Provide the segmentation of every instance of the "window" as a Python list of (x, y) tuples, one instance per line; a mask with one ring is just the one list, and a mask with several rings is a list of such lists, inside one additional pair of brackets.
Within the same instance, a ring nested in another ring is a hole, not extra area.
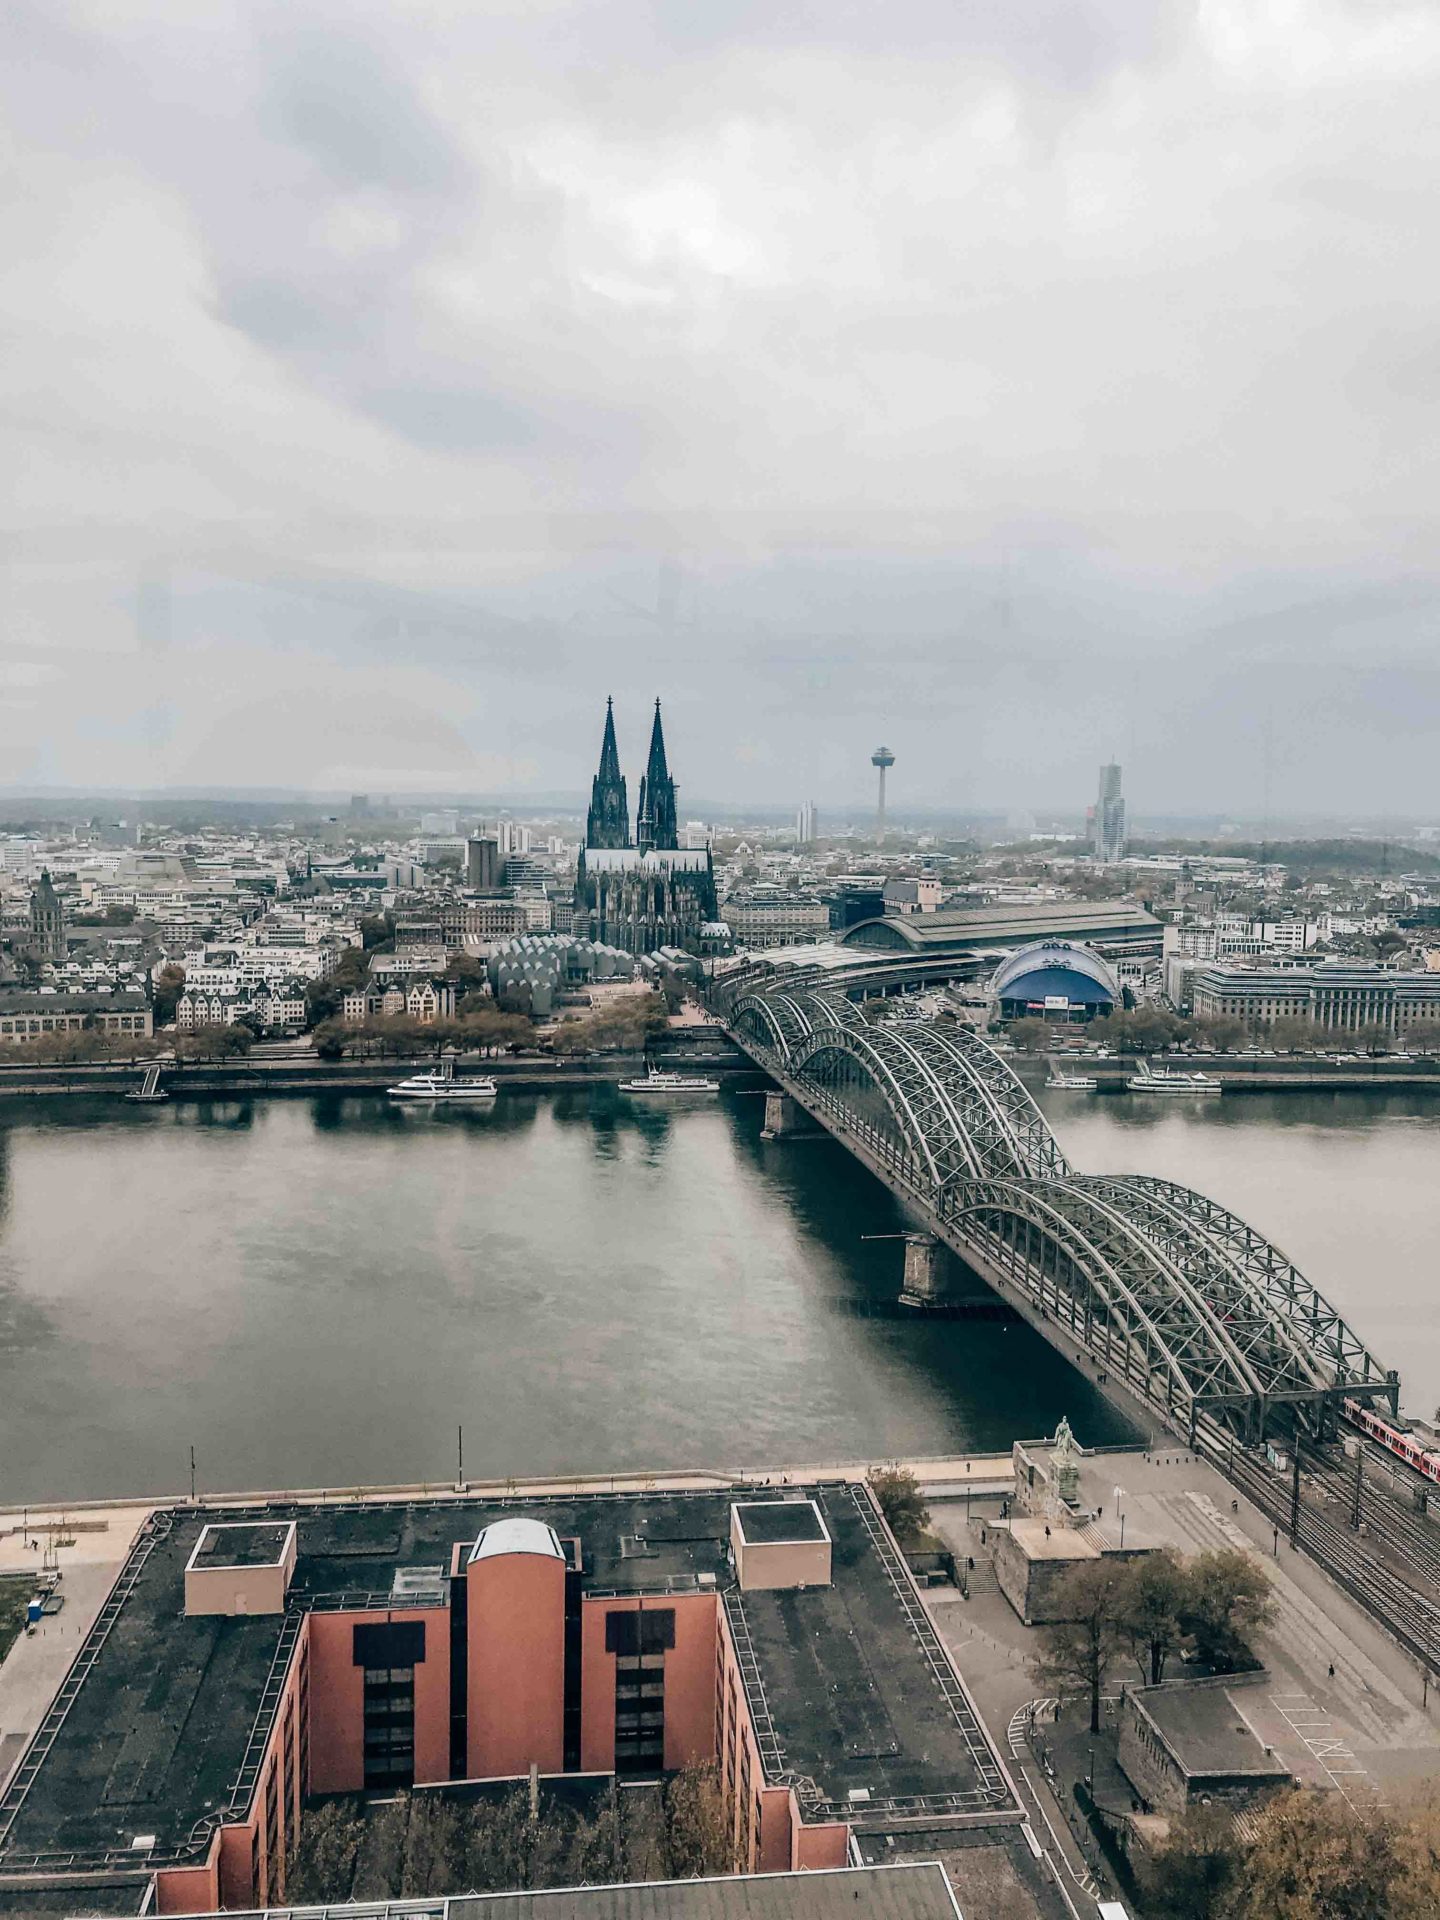
[(424, 1661), (424, 1622), (388, 1622), (357, 1624), (354, 1629), (353, 1660), (363, 1668), (363, 1728), (364, 1786), (368, 1789), (405, 1787), (414, 1784), (414, 1693), (415, 1665)]
[(654, 1774), (664, 1765), (664, 1716), (665, 1652), (675, 1645), (675, 1624), (673, 1607), (610, 1612), (606, 1621), (606, 1649), (615, 1655), (615, 1769), (618, 1774)]

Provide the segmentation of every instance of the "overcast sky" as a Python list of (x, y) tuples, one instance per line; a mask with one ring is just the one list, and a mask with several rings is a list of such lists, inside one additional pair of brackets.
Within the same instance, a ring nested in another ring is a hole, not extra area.
[(623, 756), (638, 779), (651, 699), (664, 697), (681, 796), (841, 805), (870, 791), (870, 749), (895, 750), (894, 804), (1083, 806), (1102, 758), (1121, 758), (1133, 811), (1256, 812), (1437, 813), (1440, 303), (1440, 6), (1426, 0), (354, 0), (10, 2), (5, 25), (0, 385), (5, 424), (0, 784), (271, 784), (370, 789), (578, 789), (593, 769), (605, 693), (615, 693)]

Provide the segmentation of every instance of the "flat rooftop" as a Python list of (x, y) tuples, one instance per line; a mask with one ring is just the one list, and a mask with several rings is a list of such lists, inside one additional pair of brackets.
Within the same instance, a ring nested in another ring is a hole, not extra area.
[(1023, 1516), (1010, 1520), (1009, 1533), (1029, 1561), (1077, 1561), (1099, 1559), (1101, 1549), (1091, 1540), (1074, 1528), (1057, 1522), (1048, 1523), (1040, 1518)]
[(751, 1544), (821, 1543), (827, 1535), (813, 1502), (807, 1499), (783, 1501), (736, 1503), (743, 1540)]
[[(604, 1494), (508, 1501), (458, 1500), (156, 1512), (140, 1537), (123, 1576), (134, 1584), (108, 1631), (83, 1643), (94, 1658), (0, 1848), (0, 1875), (48, 1868), (47, 1856), (78, 1853), (100, 1864), (146, 1864), (130, 1850), (137, 1835), (156, 1835), (154, 1863), (185, 1854), (197, 1824), (209, 1816), (244, 1817), (238, 1777), (268, 1677), (281, 1655), (286, 1616), (184, 1616), (184, 1570), (204, 1528), (243, 1522), (259, 1546), (297, 1526), (297, 1563), (288, 1596), (291, 1609), (387, 1609), (399, 1575), (449, 1566), (453, 1544), (473, 1541), (491, 1521), (529, 1515), (581, 1544), (584, 1589), (601, 1592), (681, 1593), (734, 1587), (728, 1552), (731, 1505), (740, 1489), (708, 1493)], [(766, 1756), (772, 1772), (788, 1766), (815, 1780), (817, 1796), (847, 1810), (850, 1789), (867, 1789), (877, 1802), (898, 1795), (954, 1797), (953, 1811), (1001, 1812), (1011, 1804), (1003, 1776), (918, 1607), (887, 1567), (868, 1500), (861, 1490), (840, 1484), (793, 1489), (817, 1502), (832, 1537), (832, 1588), (745, 1595), (744, 1613), (783, 1750)]]
[(213, 1524), (206, 1527), (200, 1536), (191, 1564), (196, 1567), (214, 1568), (234, 1566), (275, 1565), (280, 1562), (289, 1533), (289, 1524), (243, 1524)]
[(1130, 1690), (1138, 1706), (1161, 1733), (1189, 1776), (1245, 1774), (1282, 1780), (1290, 1778), (1289, 1769), (1266, 1752), (1264, 1745), (1245, 1722), (1228, 1688), (1215, 1688), (1181, 1681)]
[[(855, 1920), (857, 1909), (870, 1920), (960, 1920), (942, 1865), (934, 1861), (910, 1861), (877, 1866), (512, 1893), (457, 1895), (327, 1906), (327, 1920), (528, 1920)], [(320, 1910), (313, 1908), (271, 1908), (246, 1915), (229, 1915), (226, 1920), (308, 1920)]]
[(927, 1617), (877, 1547), (869, 1500), (863, 1489), (846, 1485), (828, 1488), (816, 1497), (832, 1540), (830, 1587), (726, 1593), (732, 1628), (742, 1619), (756, 1653), (765, 1697), (777, 1729), (781, 1766), (809, 1779), (826, 1805), (811, 1808), (818, 1814), (838, 1813), (861, 1824), (922, 1815), (995, 1813), (1014, 1803), (970, 1702), (954, 1681)]

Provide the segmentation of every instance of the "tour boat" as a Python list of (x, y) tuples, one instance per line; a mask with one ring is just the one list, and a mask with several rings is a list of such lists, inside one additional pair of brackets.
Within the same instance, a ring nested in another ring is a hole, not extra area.
[(1146, 1061), (1141, 1061), (1137, 1075), (1126, 1082), (1128, 1090), (1155, 1093), (1197, 1095), (1219, 1095), (1223, 1090), (1222, 1084), (1202, 1072), (1186, 1073), (1163, 1068), (1155, 1069)]
[(628, 1093), (694, 1095), (719, 1093), (719, 1081), (705, 1077), (684, 1075), (676, 1072), (660, 1070), (652, 1066), (644, 1078), (621, 1083), (621, 1090)]
[(1076, 1073), (1068, 1073), (1053, 1067), (1045, 1083), (1047, 1088), (1062, 1088), (1074, 1090), (1096, 1090), (1099, 1082), (1095, 1077)]
[(431, 1071), (411, 1077), (387, 1089), (389, 1097), (441, 1102), (467, 1102), (491, 1100), (497, 1096), (497, 1084), (492, 1078), (480, 1076), (458, 1080), (449, 1071)]

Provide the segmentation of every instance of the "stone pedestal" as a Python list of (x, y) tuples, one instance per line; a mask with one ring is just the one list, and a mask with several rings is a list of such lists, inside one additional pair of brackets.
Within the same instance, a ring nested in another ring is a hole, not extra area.
[(938, 1301), (942, 1289), (941, 1266), (941, 1245), (934, 1236), (919, 1232), (906, 1234), (902, 1287), (900, 1298), (902, 1304), (914, 1306), (932, 1306)]
[(760, 1138), (767, 1141), (782, 1139), (810, 1130), (809, 1118), (788, 1095), (781, 1091), (772, 1091), (765, 1094), (764, 1124)]

